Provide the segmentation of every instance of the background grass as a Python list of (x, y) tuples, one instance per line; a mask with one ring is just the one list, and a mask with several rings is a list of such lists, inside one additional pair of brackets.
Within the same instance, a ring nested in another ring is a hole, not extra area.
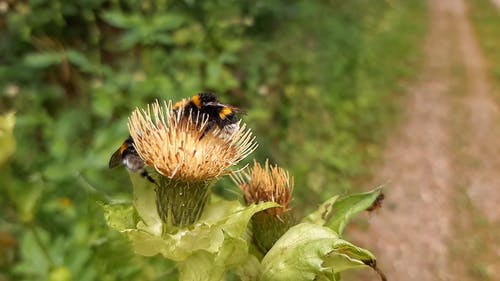
[(500, 86), (500, 36), (498, 36), (500, 29), (499, 23), (500, 21), (500, 14), (499, 10), (491, 1), (483, 0), (474, 0), (469, 2), (469, 10), (474, 28), (482, 48), (483, 52), (487, 59), (490, 72), (490, 75), (493, 79), (495, 89), (499, 92)]
[[(127, 135), (126, 120), (132, 109), (157, 99), (180, 99), (202, 91), (216, 91), (223, 101), (240, 107), (248, 113), (243, 118), (254, 131), (260, 146), (254, 155), (259, 161), (267, 158), (290, 170), (296, 183), (294, 203), (298, 210), (305, 210), (335, 193), (346, 192), (369, 173), (369, 162), (377, 157), (381, 141), (394, 115), (402, 81), (411, 76), (418, 62), (420, 42), (425, 31), (425, 6), (418, 0), (370, 1), (366, 0), (342, 1), (125, 1), (82, 0), (78, 1), (44, 1), (8, 2), (0, 19), (0, 112), (16, 111), (15, 136), (18, 150), (0, 170), (0, 280), (111, 280), (176, 280), (175, 271), (164, 260), (134, 256), (123, 237), (106, 227), (98, 201), (117, 202), (131, 199), (131, 188), (125, 169), (107, 170), (107, 163), (110, 156)], [(217, 193), (234, 197), (234, 186), (226, 178), (215, 186)]]

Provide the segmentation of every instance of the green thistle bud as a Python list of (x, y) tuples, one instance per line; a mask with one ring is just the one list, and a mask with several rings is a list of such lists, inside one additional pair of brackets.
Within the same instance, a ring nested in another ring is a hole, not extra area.
[(224, 134), (217, 128), (207, 131), (207, 116), (203, 115), (194, 117), (185, 113), (183, 108), (173, 111), (171, 102), (161, 105), (156, 101), (145, 109), (137, 109), (133, 111), (128, 123), (130, 134), (134, 141), (134, 146), (146, 165), (154, 168), (159, 173), (159, 179), (156, 191), (156, 206), (160, 217), (165, 224), (180, 227), (191, 225), (198, 220), (202, 213), (210, 193), (210, 186), (220, 177), (229, 173), (229, 168), (236, 164), (251, 153), (257, 146), (250, 131), (243, 125), (229, 136)]
[(276, 166), (270, 166), (267, 159), (264, 168), (258, 163), (254, 161), (253, 167), (239, 174), (232, 175), (232, 179), (239, 186), (243, 193), (245, 202), (249, 204), (264, 202), (274, 202), (280, 204), (280, 207), (270, 208), (255, 214), (252, 218), (253, 239), (255, 243), (262, 252), (266, 253), (274, 244), (295, 222), (294, 217), (290, 211), (289, 205), (293, 188), (293, 178), (289, 176), (287, 171)]

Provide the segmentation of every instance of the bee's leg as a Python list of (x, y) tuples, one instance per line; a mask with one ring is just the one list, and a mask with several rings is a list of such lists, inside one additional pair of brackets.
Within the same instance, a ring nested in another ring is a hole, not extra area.
[(213, 129), (216, 124), (212, 121), (208, 121), (207, 125), (204, 130), (202, 134), (199, 139), (200, 140), (211, 130)]
[(156, 185), (158, 185), (157, 183), (146, 170), (143, 170), (140, 174), (141, 176), (145, 178), (152, 183)]

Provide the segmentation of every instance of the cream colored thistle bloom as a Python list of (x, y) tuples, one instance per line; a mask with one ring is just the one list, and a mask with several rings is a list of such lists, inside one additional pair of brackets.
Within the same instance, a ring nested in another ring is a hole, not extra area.
[(164, 222), (182, 226), (195, 222), (201, 214), (209, 193), (210, 186), (217, 178), (230, 172), (230, 168), (246, 157), (256, 149), (257, 145), (250, 130), (243, 124), (229, 136), (218, 128), (207, 131), (208, 120), (206, 115), (197, 115), (186, 112), (181, 108), (173, 110), (171, 101), (160, 104), (157, 100), (143, 109), (135, 109), (129, 119), (128, 127), (136, 149), (145, 164), (153, 168), (160, 174), (159, 185), (156, 190), (158, 211)]
[(154, 104), (148, 105), (147, 109), (135, 109), (129, 119), (128, 127), (138, 153), (148, 166), (154, 167), (158, 173), (166, 177), (188, 180), (207, 180), (214, 179), (228, 172), (228, 168), (236, 164), (254, 151), (257, 145), (250, 130), (246, 130), (246, 125), (242, 126), (230, 136), (223, 137), (218, 128), (204, 134), (207, 124), (207, 116), (189, 116), (182, 107), (174, 113), (171, 102), (165, 102), (161, 105), (157, 100)]

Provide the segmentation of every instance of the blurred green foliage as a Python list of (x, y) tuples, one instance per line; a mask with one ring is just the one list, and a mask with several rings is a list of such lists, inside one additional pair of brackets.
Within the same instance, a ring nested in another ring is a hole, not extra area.
[[(180, 99), (202, 91), (216, 91), (223, 101), (243, 108), (248, 113), (243, 118), (255, 132), (261, 146), (254, 156), (261, 160), (267, 157), (289, 169), (296, 182), (295, 205), (313, 206), (337, 192), (349, 189), (357, 178), (366, 174), (366, 162), (377, 155), (377, 146), (393, 113), (400, 80), (411, 75), (425, 21), (423, 4), (416, 0), (292, 1), (278, 0), (232, 1), (162, 0), (158, 1), (104, 0), (54, 1), (41, 0), (19, 1), (0, 1), (0, 113), (15, 111), (14, 133), (17, 149), (0, 171), (0, 280), (176, 280), (170, 264), (155, 258), (144, 259), (133, 254), (122, 236), (106, 228), (99, 202), (131, 201), (131, 187), (124, 169), (108, 170), (107, 163), (110, 156), (127, 135), (126, 120), (132, 109), (155, 99)], [(224, 190), (234, 188), (224, 180), (217, 189)], [(1, 146), (0, 155), (8, 155), (8, 146)]]

